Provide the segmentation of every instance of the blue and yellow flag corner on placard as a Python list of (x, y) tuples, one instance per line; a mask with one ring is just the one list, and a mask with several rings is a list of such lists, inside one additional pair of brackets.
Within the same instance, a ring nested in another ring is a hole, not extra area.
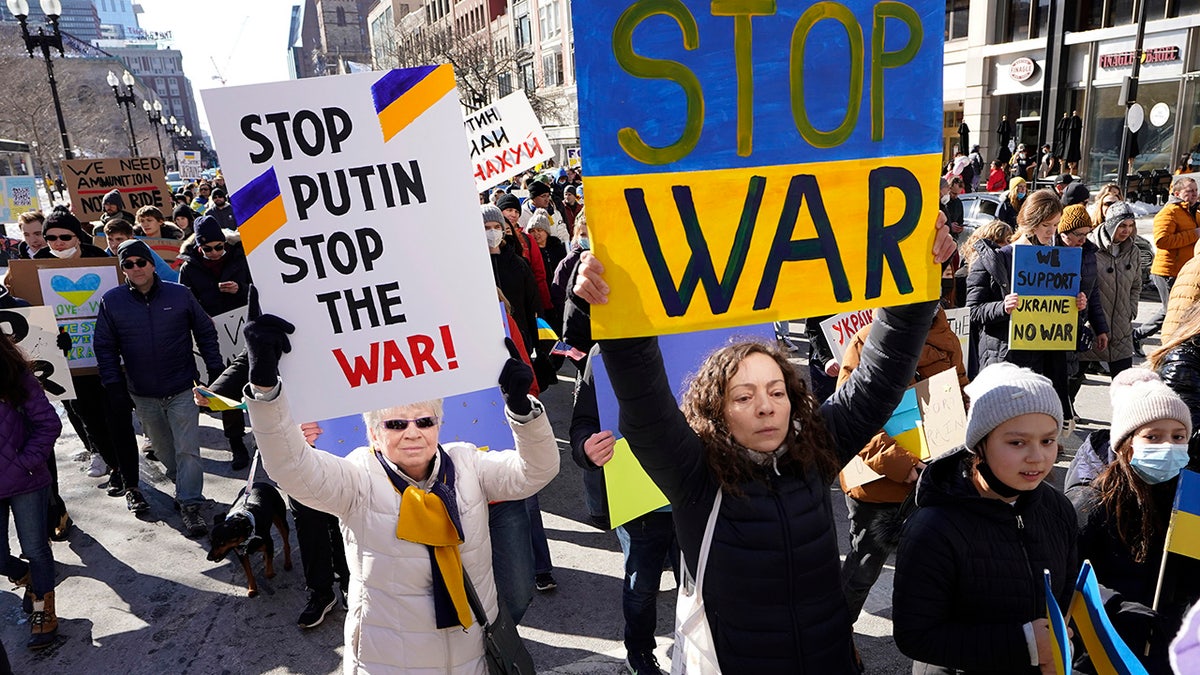
[(264, 172), (250, 181), (232, 195), (230, 201), (237, 220), (244, 250), (248, 255), (287, 222), (287, 216), (274, 167), (268, 167)]
[(449, 64), (435, 65), (386, 71), (371, 87), (372, 97), (385, 142), (390, 140), (455, 88), (455, 79), (453, 69)]

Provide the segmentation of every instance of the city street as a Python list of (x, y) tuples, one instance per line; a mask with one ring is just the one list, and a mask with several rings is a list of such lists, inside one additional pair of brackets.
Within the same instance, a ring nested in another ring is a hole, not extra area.
[[(181, 534), (180, 518), (171, 506), (172, 490), (157, 462), (143, 461), (143, 478), (152, 510), (142, 520), (126, 512), (124, 500), (107, 497), (96, 479), (86, 477), (81, 444), (65, 422), (58, 449), (61, 490), (76, 524), (68, 542), (52, 544), (58, 567), (57, 602), (61, 625), (57, 644), (36, 654), (23, 647), (29, 633), (17, 592), (0, 593), (0, 635), (16, 672), (227, 673), (335, 673), (341, 666), (343, 610), (335, 609), (318, 628), (303, 631), (294, 623), (307, 598), (293, 532), (294, 570), (284, 572), (277, 543), (275, 579), (265, 579), (260, 558), (254, 560), (261, 595), (246, 598), (244, 575), (237, 561), (207, 562), (207, 540), (189, 540)], [(559, 589), (536, 597), (520, 628), (541, 673), (623, 673), (622, 621), (620, 607), (622, 559), (615, 535), (587, 526), (581, 493), (581, 472), (571, 460), (567, 439), (572, 391), (566, 367), (561, 382), (544, 396), (562, 451), (561, 473), (540, 496)], [(897, 652), (891, 636), (891, 569), (890, 564), (869, 598), (856, 630), (856, 639), (869, 673), (896, 674), (909, 672), (910, 662)], [(224, 511), (244, 482), (228, 470), (229, 455), (217, 418), (202, 416), (202, 441), (206, 472), (207, 518)], [(1060, 466), (1064, 469), (1085, 434), (1110, 417), (1106, 378), (1090, 376), (1078, 399), (1079, 414), (1088, 421), (1068, 442)], [(659, 603), (659, 660), (666, 667), (673, 619), (674, 581), (665, 573)], [(833, 498), (843, 552), (846, 548), (844, 499), (835, 486)], [(1142, 301), (1142, 318), (1149, 314), (1153, 304)], [(11, 546), (18, 546), (10, 529)]]

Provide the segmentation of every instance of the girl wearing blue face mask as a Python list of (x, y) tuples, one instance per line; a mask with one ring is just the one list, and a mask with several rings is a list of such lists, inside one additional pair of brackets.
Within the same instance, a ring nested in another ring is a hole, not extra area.
[[(1076, 508), (1080, 528), (1079, 557), (1091, 561), (1101, 585), (1115, 592), (1104, 605), (1119, 632), (1151, 673), (1170, 673), (1166, 646), (1178, 630), (1183, 614), (1200, 594), (1200, 561), (1174, 556), (1168, 559), (1167, 572), (1157, 614), (1151, 610), (1179, 474), (1189, 463), (1188, 442), (1193, 429), (1188, 405), (1152, 371), (1135, 367), (1117, 375), (1110, 389), (1114, 419), (1106, 440), (1103, 432), (1093, 433), (1078, 453), (1067, 476), (1067, 494)], [(1142, 656), (1147, 640), (1151, 645), (1150, 656)]]

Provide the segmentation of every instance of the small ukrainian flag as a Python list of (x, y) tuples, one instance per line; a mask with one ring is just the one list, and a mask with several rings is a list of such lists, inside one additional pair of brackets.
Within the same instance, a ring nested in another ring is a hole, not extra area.
[(1096, 672), (1104, 674), (1127, 675), (1149, 675), (1144, 667), (1118, 634), (1108, 617), (1104, 608), (1094, 570), (1089, 561), (1084, 561), (1070, 606), (1069, 612), (1082, 639)]
[(1071, 645), (1064, 616), (1059, 606), (1051, 585), (1050, 570), (1044, 569), (1045, 598), (1050, 629), (1051, 644), (1053, 652), (1052, 658), (1057, 675), (1070, 675), (1072, 659), (1071, 654)]
[(288, 221), (274, 166), (269, 168), (230, 196), (235, 217), (239, 223), (239, 231), (245, 251), (248, 255)]
[(539, 341), (544, 340), (555, 341), (556, 343), (559, 339), (555, 332), (548, 323), (542, 318), (537, 318), (538, 338)]
[(1192, 471), (1182, 471), (1177, 486), (1174, 506), (1166, 539), (1166, 551), (1193, 558), (1200, 559), (1200, 474)]
[(442, 65), (390, 70), (372, 85), (372, 97), (385, 143), (392, 138), (455, 89), (455, 78), (452, 65)]

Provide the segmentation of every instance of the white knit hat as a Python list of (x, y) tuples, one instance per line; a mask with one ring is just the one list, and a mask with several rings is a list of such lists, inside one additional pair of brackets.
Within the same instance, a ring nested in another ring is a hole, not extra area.
[(1049, 379), (1026, 368), (1022, 368), (1010, 363), (1003, 362), (986, 366), (964, 390), (971, 402), (967, 415), (966, 447), (973, 451), (980, 442), (999, 425), (1018, 416), (1030, 413), (1043, 413), (1054, 418), (1061, 430), (1063, 422), (1063, 413), (1060, 399)]
[(1115, 449), (1127, 438), (1133, 434), (1141, 427), (1157, 420), (1166, 419), (1177, 420), (1186, 427), (1188, 437), (1192, 432), (1191, 416), (1187, 404), (1152, 371), (1142, 368), (1129, 368), (1113, 379), (1110, 389), (1110, 396), (1113, 410), (1110, 438), (1110, 446)]

